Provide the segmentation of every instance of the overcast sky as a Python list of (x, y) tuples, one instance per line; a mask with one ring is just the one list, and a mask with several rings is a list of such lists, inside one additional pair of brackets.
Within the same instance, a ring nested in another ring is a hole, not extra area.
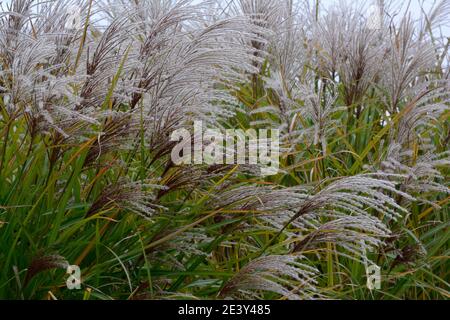
[[(421, 8), (420, 3), (428, 13), (430, 8), (441, 0), (391, 0), (393, 7), (397, 8), (401, 7), (402, 2), (405, 9), (408, 2), (410, 6), (410, 10), (414, 17), (419, 17), (421, 12)], [(343, 0), (319, 0), (319, 3), (325, 8), (337, 4)], [(367, 3), (368, 8), (371, 4), (376, 3), (376, 0), (345, 0), (348, 1), (355, 1), (363, 3)], [(450, 37), (450, 25), (443, 30), (444, 36)], [(12, 0), (0, 0), (0, 3), (7, 4)], [(203, 1), (201, 0), (193, 0), (194, 3)], [(308, 0), (315, 4), (317, 0)], [(389, 0), (384, 1), (389, 2)]]

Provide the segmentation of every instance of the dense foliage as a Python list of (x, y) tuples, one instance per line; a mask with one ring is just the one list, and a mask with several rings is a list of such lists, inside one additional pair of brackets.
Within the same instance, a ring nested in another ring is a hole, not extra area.
[[(244, 298), (267, 299), (441, 299), (449, 297), (449, 194), (450, 134), (449, 117), (450, 95), (449, 43), (450, 1), (440, 1), (430, 10), (412, 16), (402, 4), (379, 1), (374, 14), (368, 18), (366, 3), (324, 8), (319, 1), (260, 0), (208, 1), (133, 0), (101, 1), (55, 0), (13, 0), (1, 6), (0, 23), (0, 298), (17, 299), (203, 299)], [(190, 128), (196, 119), (214, 128), (277, 128), (281, 133), (280, 173), (262, 178), (256, 165), (175, 165), (169, 157), (174, 144), (169, 138), (175, 129)], [(82, 278), (81, 290), (66, 289), (67, 265), (80, 265)], [(366, 285), (366, 267), (375, 264), (381, 268), (381, 289), (369, 290)]]

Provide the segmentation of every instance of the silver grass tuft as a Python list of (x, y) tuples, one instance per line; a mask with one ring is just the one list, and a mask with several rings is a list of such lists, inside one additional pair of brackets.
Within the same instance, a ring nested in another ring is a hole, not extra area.
[(289, 299), (308, 299), (317, 298), (321, 296), (316, 289), (316, 282), (317, 270), (304, 263), (301, 262), (304, 258), (300, 256), (286, 255), (281, 256), (275, 255), (273, 256), (267, 256), (253, 260), (249, 263), (231, 279), (225, 284), (220, 293), (220, 297), (243, 298), (254, 298), (260, 296), (260, 292), (269, 291), (280, 295)]

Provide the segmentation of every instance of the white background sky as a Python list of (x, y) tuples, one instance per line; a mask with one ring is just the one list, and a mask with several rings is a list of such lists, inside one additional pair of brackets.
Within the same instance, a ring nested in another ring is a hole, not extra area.
[[(387, 2), (392, 1), (393, 7), (399, 7), (403, 3), (405, 8), (407, 3), (411, 4), (410, 5), (410, 10), (414, 17), (419, 17), (421, 12), (421, 8), (420, 3), (424, 8), (428, 12), (430, 8), (441, 0), (384, 0)], [(339, 4), (340, 0), (319, 0), (322, 7), (326, 8), (335, 4)], [(374, 3), (376, 3), (376, 0), (345, 0), (348, 1), (354, 1), (362, 3), (366, 3), (369, 6)], [(445, 36), (450, 37), (450, 25), (443, 28), (443, 32)], [(0, 0), (0, 3), (7, 4), (12, 0)], [(307, 0), (315, 4), (317, 0)], [(202, 0), (195, 0), (192, 2), (197, 3)], [(446, 1), (450, 1), (450, 0), (446, 0)]]
[[(391, 2), (391, 8), (398, 9), (403, 8), (403, 10), (409, 6), (409, 10), (414, 18), (419, 18), (421, 14), (423, 8), (427, 14), (430, 11), (432, 7), (438, 4), (442, 0), (385, 0), (386, 4), (387, 3)], [(334, 5), (338, 5), (341, 0), (319, 0), (322, 6), (326, 8)], [(353, 1), (367, 4), (367, 6), (374, 4), (376, 4), (377, 0), (345, 0), (348, 1)], [(450, 25), (445, 25), (442, 30), (444, 36), (450, 37)], [(316, 2), (316, 0), (308, 0), (311, 1)], [(449, 2), (450, 0), (444, 0)]]

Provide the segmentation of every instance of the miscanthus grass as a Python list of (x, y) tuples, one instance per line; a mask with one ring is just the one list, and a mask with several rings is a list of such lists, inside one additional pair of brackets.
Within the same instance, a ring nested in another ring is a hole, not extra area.
[[(444, 299), (449, 297), (449, 195), (450, 89), (449, 48), (450, 0), (437, 1), (431, 10), (412, 15), (404, 4), (378, 0), (374, 16), (367, 15), (367, 4), (342, 3), (336, 7), (322, 7), (320, 1), (236, 0), (232, 1), (144, 0), (134, 1), (14, 0), (1, 4), (0, 17), (0, 298), (23, 299), (230, 299)], [(281, 167), (278, 175), (262, 178), (253, 167), (234, 165), (175, 165), (170, 159), (172, 132), (200, 120), (211, 127), (242, 129), (275, 128), (281, 130)], [(83, 282), (79, 291), (66, 289), (66, 267), (79, 265)], [(369, 290), (366, 285), (366, 266), (373, 264), (381, 268), (381, 289)]]

